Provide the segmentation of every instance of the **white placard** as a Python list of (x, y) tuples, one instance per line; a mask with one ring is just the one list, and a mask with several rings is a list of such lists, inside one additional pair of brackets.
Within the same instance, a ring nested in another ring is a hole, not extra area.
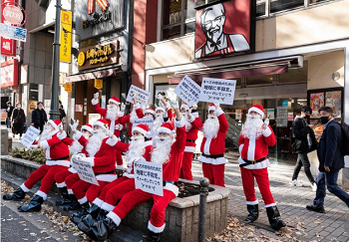
[(201, 91), (199, 101), (214, 103), (218, 103), (232, 105), (233, 103), (235, 91), (236, 84), (236, 80), (230, 80), (220, 79), (210, 78), (204, 77), (201, 86)]
[[(132, 128), (132, 131), (133, 133), (133, 129), (139, 124), (144, 124), (148, 125), (149, 129), (149, 133), (151, 136), (153, 129), (153, 120), (154, 122), (153, 118), (149, 117), (151, 118), (146, 118), (136, 119), (134, 120)], [(150, 136), (149, 138), (151, 138)]]
[(29, 126), (29, 127), (25, 133), (21, 140), (21, 142), (25, 147), (29, 148), (33, 143), (39, 135), (41, 131), (33, 126)]
[(201, 87), (195, 82), (190, 78), (188, 76), (184, 76), (184, 77), (181, 81), (177, 86), (174, 91), (178, 96), (180, 98), (190, 106), (199, 102), (199, 98), (201, 90)]
[(135, 186), (136, 189), (140, 189), (145, 192), (161, 196), (163, 196), (163, 187), (162, 168), (162, 164), (153, 163), (149, 162), (141, 161), (134, 162)]
[(80, 179), (86, 182), (99, 186), (99, 184), (97, 180), (91, 165), (89, 162), (81, 161), (78, 160), (73, 157), (71, 159), (71, 163), (72, 167), (76, 170), (78, 174)]
[(147, 103), (148, 98), (149, 100), (150, 93), (144, 90), (133, 85), (131, 85), (127, 96), (126, 101), (133, 103), (133, 98), (134, 96), (137, 102), (137, 103), (142, 104), (140, 105)]

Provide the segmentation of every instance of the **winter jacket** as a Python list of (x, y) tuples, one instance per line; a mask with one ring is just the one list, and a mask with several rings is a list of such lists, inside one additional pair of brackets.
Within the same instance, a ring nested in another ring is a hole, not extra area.
[[(307, 124), (305, 120), (299, 116), (296, 116), (296, 117), (292, 125), (292, 135), (291, 142), (292, 148), (298, 152), (299, 153), (307, 153), (316, 149), (317, 145), (317, 143), (314, 132)], [(309, 133), (309, 137), (311, 140), (311, 147), (309, 147), (308, 138), (307, 138)]]
[(41, 111), (39, 108), (35, 109), (34, 109), (32, 113), (32, 122), (30, 123), (34, 123), (34, 126), (39, 126), (43, 125), (48, 122), (47, 117), (47, 115), (44, 109), (41, 109)]

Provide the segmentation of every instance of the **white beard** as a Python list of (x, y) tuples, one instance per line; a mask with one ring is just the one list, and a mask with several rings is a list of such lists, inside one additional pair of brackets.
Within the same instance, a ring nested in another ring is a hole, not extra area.
[(90, 136), (88, 133), (82, 133), (82, 135), (85, 139), (89, 140)]
[(119, 107), (115, 105), (107, 105), (107, 108), (106, 119), (112, 120), (116, 120), (118, 116), (119, 111)]
[(125, 160), (126, 158), (127, 163), (131, 163), (136, 160), (138, 160), (144, 155), (145, 149), (144, 145), (145, 143), (144, 137), (137, 137), (133, 136), (131, 139), (130, 145), (128, 150), (126, 153)]
[(52, 132), (54, 132), (50, 130), (52, 129), (48, 126), (44, 126), (43, 132), (41, 134), (39, 140), (39, 142), (51, 139), (52, 137)]
[(182, 113), (182, 115), (184, 118), (186, 130), (187, 133), (192, 127), (192, 124), (189, 122), (187, 113)]
[(246, 121), (242, 128), (241, 132), (242, 133), (240, 134), (249, 139), (252, 138), (257, 138), (261, 136), (262, 135), (263, 127), (263, 122), (260, 115), (246, 115), (247, 117)]
[(76, 154), (81, 152), (84, 147), (77, 141), (74, 141), (70, 147), (70, 150), (72, 154)]
[(219, 130), (219, 122), (218, 118), (214, 115), (209, 114), (207, 119), (204, 123), (203, 128), (204, 136), (208, 138), (216, 138)]
[(174, 142), (174, 139), (170, 137), (163, 138), (161, 138), (157, 136), (155, 137), (156, 147), (153, 151), (151, 155), (151, 162), (157, 163), (160, 164), (164, 164), (168, 162), (170, 158), (171, 147)]
[(90, 157), (94, 157), (95, 154), (100, 150), (102, 142), (105, 137), (105, 134), (103, 130), (99, 130), (93, 134), (89, 139), (89, 141), (86, 147), (86, 151), (87, 151)]
[(153, 123), (153, 135), (155, 136), (157, 133), (157, 131), (162, 124), (163, 124), (164, 120), (162, 115), (160, 115), (158, 116), (157, 114), (156, 118)]

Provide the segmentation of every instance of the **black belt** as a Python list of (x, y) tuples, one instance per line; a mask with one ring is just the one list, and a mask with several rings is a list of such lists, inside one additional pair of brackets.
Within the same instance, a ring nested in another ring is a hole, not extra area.
[(112, 174), (116, 172), (116, 169), (114, 169), (114, 170), (102, 173), (95, 173), (96, 177), (98, 175), (108, 174)]
[(187, 139), (186, 142), (196, 143), (195, 142), (195, 140)]
[(213, 158), (213, 159), (217, 158), (224, 157), (224, 154), (212, 155), (207, 155), (202, 153), (203, 156), (207, 158)]
[(63, 157), (55, 159), (49, 159), (46, 161), (51, 161), (64, 160), (70, 158), (69, 154), (68, 156)]
[(172, 184), (174, 184), (174, 181), (163, 181), (163, 186), (166, 186), (167, 183)]
[(263, 158), (253, 161), (243, 159), (245, 163), (239, 165), (239, 167), (243, 167), (245, 166), (253, 164), (251, 165), (253, 165), (260, 162), (264, 161), (266, 158), (267, 157), (263, 157)]

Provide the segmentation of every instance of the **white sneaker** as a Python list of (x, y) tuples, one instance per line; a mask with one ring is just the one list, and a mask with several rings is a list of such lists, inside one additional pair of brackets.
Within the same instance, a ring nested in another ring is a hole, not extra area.
[(317, 188), (317, 184), (314, 182), (312, 185), (311, 183), (312, 191), (316, 192)]
[(299, 180), (291, 180), (289, 183), (289, 184), (294, 186), (301, 187), (304, 185), (299, 182), (297, 181)]

